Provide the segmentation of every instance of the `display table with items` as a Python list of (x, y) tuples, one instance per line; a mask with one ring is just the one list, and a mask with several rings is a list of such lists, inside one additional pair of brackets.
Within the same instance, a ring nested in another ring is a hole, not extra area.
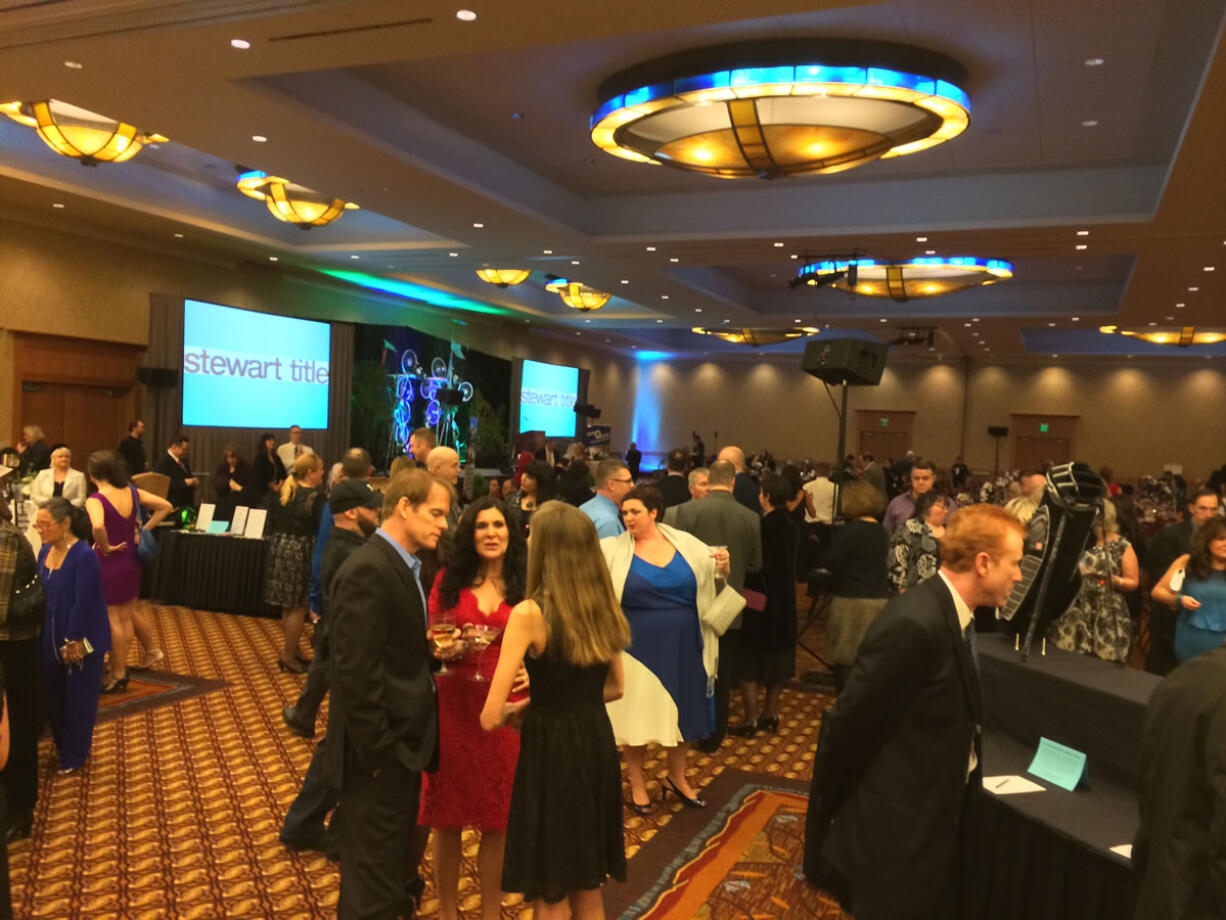
[(279, 610), (263, 603), (264, 572), (269, 549), (268, 539), (243, 537), (236, 534), (221, 534), (159, 528), (157, 533), (160, 550), (156, 562), (146, 571), (145, 594), (163, 604), (220, 612), (260, 616), (279, 616)]
[[(988, 635), (979, 637), (978, 656), (986, 717), (984, 753), (985, 790), (968, 854), (967, 916), (1022, 920), (1115, 920), (1132, 916), (1138, 880), (1127, 856), (1137, 827), (1137, 782), (1141, 733), (1146, 705), (1160, 678), (1140, 671), (1048, 647), (1045, 655), (1037, 642), (1028, 662), (1023, 663), (1010, 636)], [(1042, 737), (1085, 753), (1088, 784), (1070, 792), (1027, 773)], [(1004, 777), (1020, 777), (1042, 788), (1015, 794), (999, 794), (1017, 785)]]

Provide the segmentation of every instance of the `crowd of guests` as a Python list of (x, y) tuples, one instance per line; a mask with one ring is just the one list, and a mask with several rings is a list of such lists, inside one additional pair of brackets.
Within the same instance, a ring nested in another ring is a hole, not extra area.
[[(210, 481), (219, 520), (245, 505), (269, 509), (264, 601), (281, 609), (280, 671), (307, 677), (297, 699), (281, 713), (289, 732), (314, 739), (322, 699), (331, 693), (328, 723), (279, 835), (286, 846), (319, 850), (341, 863), (340, 917), (409, 916), (424, 892), (418, 867), (431, 843), (441, 917), (458, 918), (461, 835), (466, 828), (481, 833), (477, 859), (482, 917), (499, 917), (502, 892), (521, 892), (542, 917), (603, 917), (601, 885), (625, 875), (622, 806), (647, 816), (671, 796), (685, 808), (705, 808), (704, 792), (690, 780), (690, 749), (715, 752), (726, 738), (780, 732), (780, 696), (796, 669), (797, 585), (817, 583), (830, 601), (823, 650), (840, 699), (824, 725), (808, 825), (822, 858), (805, 869), (864, 916), (888, 915), (893, 895), (865, 890), (865, 873), (889, 851), (898, 857), (898, 891), (918, 891), (916, 854), (846, 823), (849, 804), (885, 825), (891, 804), (872, 798), (869, 773), (920, 805), (922, 826), (948, 811), (959, 784), (978, 769), (980, 704), (966, 672), (976, 606), (1000, 606), (1017, 579), (1028, 521), (1041, 502), (1046, 478), (1026, 470), (1002, 493), (1006, 506), (970, 502), (974, 479), (960, 459), (947, 473), (913, 454), (882, 466), (867, 454), (840, 463), (785, 463), (729, 445), (710, 458), (701, 442), (669, 451), (657, 476), (644, 472), (637, 448), (621, 460), (573, 445), (558, 457), (549, 447), (521, 453), (508, 473), (479, 485), (456, 451), (419, 428), (376, 492), (370, 453), (355, 446), (329, 467), (294, 427), (285, 443), (263, 433), (250, 463), (229, 443)], [(21, 462), (40, 463), (29, 490), (38, 550), (15, 528), (0, 497), (0, 654), (6, 693), (0, 735), (13, 739), (5, 779), (9, 834), (28, 834), (37, 792), (37, 711), (43, 699), (63, 776), (79, 771), (88, 759), (99, 695), (125, 690), (131, 642), (143, 645), (142, 668), (163, 660), (138, 605), (141, 538), (176, 508), (194, 505), (200, 481), (189, 466), (190, 439), (178, 435), (152, 465), (170, 481), (166, 500), (130, 483), (148, 464), (139, 420), (116, 450), (93, 453), (82, 472), (72, 468), (72, 453), (29, 426)], [(1226, 640), (1226, 524), (1216, 492), (1194, 491), (1184, 517), (1140, 548), (1141, 527), (1122, 488), (1105, 503), (1080, 566), (1081, 589), (1050, 635), (1059, 647), (1121, 662), (1132, 654), (1138, 610), (1127, 599), (1150, 576), (1151, 667), (1155, 670), (1204, 654)], [(956, 663), (919, 704), (933, 708), (923, 741), (897, 729), (876, 760), (865, 759), (858, 738), (892, 724), (878, 687), (895, 697), (919, 677), (905, 663), (922, 645), (934, 660)], [(936, 730), (947, 762), (915, 763)], [(664, 749), (665, 774), (646, 775), (648, 747)], [(932, 884), (918, 901), (940, 910), (948, 891)], [(729, 726), (730, 697), (740, 694), (744, 720)], [(313, 656), (302, 654), (308, 622)]]

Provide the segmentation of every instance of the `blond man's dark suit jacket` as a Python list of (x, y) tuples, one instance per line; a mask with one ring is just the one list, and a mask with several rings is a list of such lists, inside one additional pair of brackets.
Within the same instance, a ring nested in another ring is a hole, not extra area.
[(437, 701), (426, 634), (426, 612), (412, 571), (385, 538), (377, 533), (349, 555), (333, 579), (328, 609), (330, 649), (330, 700), (326, 778), (336, 788), (342, 788), (344, 770), (358, 765), (371, 774), (397, 760), (409, 770), (433, 772), (438, 762), (438, 724)]
[[(893, 598), (865, 635), (848, 681), (835, 706), (824, 715), (816, 757), (808, 816), (805, 872), (811, 879), (822, 874), (821, 860), (833, 868), (854, 894), (866, 895), (910, 918), (957, 918), (957, 875), (963, 856), (960, 849), (960, 825), (967, 805), (980, 789), (982, 702), (979, 681), (971, 651), (963, 637), (951, 593), (938, 575)], [(980, 763), (968, 780), (967, 771), (972, 744)]]

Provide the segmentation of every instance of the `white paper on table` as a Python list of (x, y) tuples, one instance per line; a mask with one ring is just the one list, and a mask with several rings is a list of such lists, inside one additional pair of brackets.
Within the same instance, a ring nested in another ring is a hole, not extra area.
[(232, 533), (243, 534), (249, 510), (247, 506), (236, 506), (234, 510), (230, 530)]
[(211, 503), (205, 503), (200, 506), (198, 515), (193, 529), (198, 531), (207, 532), (214, 516), (215, 508), (215, 504)]
[(258, 539), (262, 537), (268, 510), (264, 509), (253, 508), (248, 513), (245, 526), (243, 533), (243, 537)]
[(1127, 859), (1131, 859), (1132, 855), (1132, 844), (1123, 844), (1111, 848), (1110, 851), (1122, 856)]
[(1046, 791), (1045, 787), (1019, 775), (1006, 775), (1002, 776), (983, 777), (983, 786), (986, 791), (996, 795), (1006, 795)]

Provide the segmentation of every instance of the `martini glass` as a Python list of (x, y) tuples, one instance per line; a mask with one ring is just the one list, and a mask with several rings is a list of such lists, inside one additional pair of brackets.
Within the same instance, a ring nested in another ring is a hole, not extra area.
[(501, 631), (500, 627), (488, 624), (475, 624), (470, 627), (471, 632), (468, 639), (469, 646), (480, 651), (476, 672), (468, 679), (478, 682), (484, 682), (488, 680), (482, 674), (482, 666), (485, 651)]

